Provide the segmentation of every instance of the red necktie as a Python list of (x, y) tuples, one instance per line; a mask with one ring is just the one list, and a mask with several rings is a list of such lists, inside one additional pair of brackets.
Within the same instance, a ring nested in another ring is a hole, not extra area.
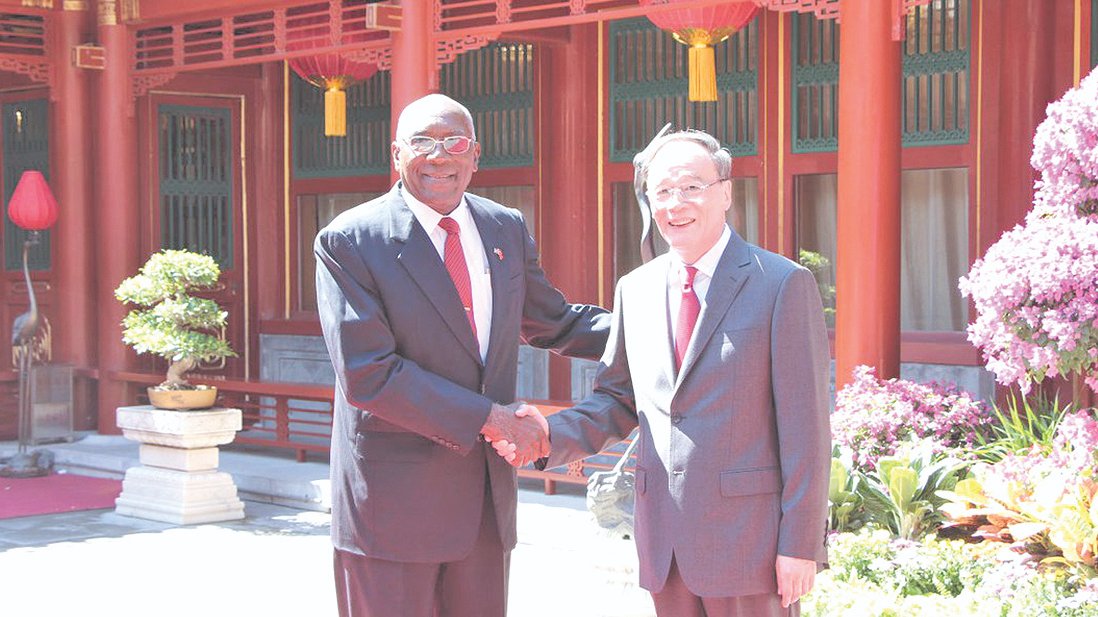
[(477, 333), (473, 309), (471, 282), (460, 238), (460, 227), (457, 221), (449, 217), (443, 217), (439, 222), (439, 227), (446, 231), (447, 235), (444, 248), (444, 262), (456, 288), (475, 338)]
[(683, 281), (681, 301), (675, 331), (675, 350), (677, 362), (677, 368), (681, 369), (683, 360), (695, 325), (700, 312), (700, 302), (694, 289), (693, 284), (697, 269), (691, 266), (685, 266), (685, 281)]

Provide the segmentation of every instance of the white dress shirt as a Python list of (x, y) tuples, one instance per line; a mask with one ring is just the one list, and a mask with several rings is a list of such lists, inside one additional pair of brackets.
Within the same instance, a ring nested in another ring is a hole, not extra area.
[[(482, 361), (486, 360), (489, 342), (492, 313), (492, 291), (489, 264), (482, 241), (464, 196), (457, 207), (447, 215), (460, 225), (460, 239), (470, 277), (474, 318), (476, 327), (479, 350)], [(444, 215), (421, 202), (409, 193), (406, 188), (402, 187), (401, 193), (416, 219), (427, 233), (440, 258), (444, 262), (444, 251), (447, 232), (438, 226)]]
[(668, 324), (673, 338), (682, 295), (682, 286), (686, 279), (685, 265), (690, 265), (698, 269), (694, 279), (693, 288), (700, 302), (701, 310), (699, 317), (705, 312), (707, 292), (716, 269), (731, 236), (730, 228), (726, 224), (722, 234), (714, 245), (693, 264), (685, 264), (671, 252), (672, 265), (669, 269), (667, 281), (667, 292), (669, 312), (669, 320)]

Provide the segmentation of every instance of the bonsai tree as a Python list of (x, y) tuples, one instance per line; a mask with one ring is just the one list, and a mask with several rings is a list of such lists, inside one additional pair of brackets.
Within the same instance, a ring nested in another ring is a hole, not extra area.
[(160, 356), (170, 362), (166, 380), (157, 387), (168, 390), (196, 389), (184, 379), (186, 374), (201, 361), (211, 361), (236, 355), (226, 341), (217, 336), (227, 319), (227, 313), (213, 300), (192, 296), (191, 293), (212, 288), (220, 276), (220, 268), (212, 257), (183, 250), (165, 250), (151, 256), (136, 276), (125, 279), (115, 291), (115, 296), (119, 301), (140, 307), (129, 312), (123, 321), (123, 341), (140, 354), (148, 353)]

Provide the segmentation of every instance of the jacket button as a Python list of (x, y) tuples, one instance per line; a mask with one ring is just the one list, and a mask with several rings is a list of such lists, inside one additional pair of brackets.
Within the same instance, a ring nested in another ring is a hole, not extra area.
[(680, 424), (683, 419), (682, 415), (677, 413), (673, 413), (671, 416), (671, 423), (675, 425), (676, 425)]

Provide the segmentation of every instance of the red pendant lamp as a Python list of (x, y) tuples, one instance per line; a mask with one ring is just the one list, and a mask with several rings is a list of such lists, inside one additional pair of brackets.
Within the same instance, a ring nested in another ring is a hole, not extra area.
[[(336, 51), (288, 59), (289, 67), (300, 77), (311, 84), (324, 90), (325, 116), (325, 136), (346, 136), (346, 89), (371, 77), (378, 71), (374, 63), (351, 61)], [(300, 50), (332, 46), (327, 19), (321, 15), (311, 20), (314, 24), (288, 34), (287, 50)], [(354, 28), (345, 30), (341, 38), (344, 44), (364, 41), (368, 31), (363, 23)]]
[(34, 170), (24, 171), (13, 193), (8, 205), (8, 215), (12, 222), (22, 229), (29, 231), (39, 231), (48, 229), (56, 222), (58, 215), (58, 205), (42, 173)]
[[(722, 3), (717, 6), (662, 11), (653, 13), (647, 17), (656, 26), (671, 33), (677, 41), (689, 47), (689, 101), (717, 101), (714, 45), (723, 41), (750, 23), (760, 7), (752, 1)], [(642, 6), (672, 5), (684, 0), (639, 0)]]

